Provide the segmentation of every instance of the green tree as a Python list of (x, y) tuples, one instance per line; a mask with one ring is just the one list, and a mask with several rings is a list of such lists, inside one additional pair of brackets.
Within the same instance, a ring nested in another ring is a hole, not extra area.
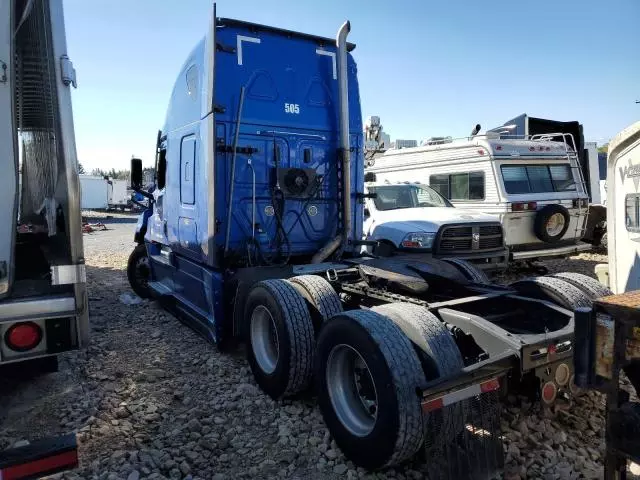
[(85, 169), (81, 163), (79, 161), (78, 163), (78, 173), (80, 174), (84, 174), (86, 173)]

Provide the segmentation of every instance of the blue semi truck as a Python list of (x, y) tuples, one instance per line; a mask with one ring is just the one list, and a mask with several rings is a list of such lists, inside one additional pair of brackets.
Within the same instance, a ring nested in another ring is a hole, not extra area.
[(346, 21), (334, 40), (216, 16), (214, 12), (209, 31), (184, 62), (173, 89), (165, 123), (156, 140), (156, 181), (152, 192), (143, 189), (141, 160), (132, 159), (132, 187), (149, 199), (150, 206), (139, 218), (127, 272), (133, 290), (140, 296), (157, 298), (174, 314), (218, 346), (227, 348), (237, 339), (246, 343), (248, 360), (258, 386), (276, 400), (303, 392), (314, 381), (322, 414), (334, 440), (352, 462), (370, 469), (394, 465), (413, 456), (426, 444), (450, 441), (472, 428), (475, 398), (495, 392), (506, 380), (533, 387), (531, 391), (549, 405), (569, 395), (572, 383), (573, 308), (591, 302), (575, 278), (534, 278), (505, 287), (492, 285), (483, 273), (464, 261), (434, 259), (419, 263), (399, 257), (379, 258), (361, 255), (364, 199), (364, 146), (357, 69), (347, 37), (351, 25)]

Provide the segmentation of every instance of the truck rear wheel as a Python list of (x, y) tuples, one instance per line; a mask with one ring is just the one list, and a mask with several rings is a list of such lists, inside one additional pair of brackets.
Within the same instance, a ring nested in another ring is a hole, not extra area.
[(374, 469), (399, 463), (413, 456), (423, 443), (424, 437), (420, 399), (416, 393), (416, 388), (425, 381), (420, 361), (411, 343), (393, 321), (376, 312), (364, 310), (353, 310), (336, 315), (322, 326), (317, 345), (316, 362), (316, 379), (319, 405), (325, 422), (339, 447), (354, 463), (365, 468)]
[(548, 300), (560, 306), (570, 310), (574, 310), (579, 307), (591, 307), (592, 303), (591, 299), (583, 292), (573, 285), (559, 278), (549, 277), (533, 277), (511, 283), (509, 286), (517, 291), (521, 295), (544, 300)]
[[(418, 353), (427, 382), (459, 373), (464, 366), (464, 360), (453, 337), (441, 321), (426, 308), (418, 305), (403, 303), (390, 303), (371, 309), (395, 321), (407, 338), (418, 347)], [(431, 413), (424, 423), (426, 440), (432, 444), (437, 442), (450, 440), (464, 428), (464, 402), (460, 402)]]
[(561, 273), (553, 274), (552, 277), (560, 279), (576, 287), (588, 296), (592, 300), (614, 294), (610, 289), (593, 278), (583, 274), (570, 272), (563, 272)]
[(469, 262), (465, 260), (454, 258), (445, 258), (440, 260), (442, 260), (452, 265), (462, 273), (469, 281), (480, 284), (489, 285), (492, 283), (486, 273), (474, 265)]
[(151, 272), (146, 247), (143, 243), (137, 245), (129, 257), (127, 267), (127, 278), (132, 289), (140, 298), (150, 298), (152, 295), (149, 286), (149, 281)]
[(248, 323), (247, 330), (247, 353), (248, 361), (257, 383), (263, 391), (275, 399), (296, 394), (307, 388), (311, 377), (314, 345), (314, 332), (312, 320), (303, 297), (289, 282), (279, 279), (260, 281), (251, 290), (248, 296), (245, 312), (245, 319)]
[(328, 281), (321, 277), (316, 275), (302, 275), (291, 278), (288, 280), (294, 287), (305, 299), (309, 308), (316, 330), (327, 320), (333, 316), (343, 311), (342, 304), (338, 295)]

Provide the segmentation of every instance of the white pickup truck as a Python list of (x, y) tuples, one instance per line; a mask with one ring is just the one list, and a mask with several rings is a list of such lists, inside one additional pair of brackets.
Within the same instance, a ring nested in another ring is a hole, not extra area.
[(505, 245), (502, 226), (498, 217), (478, 212), (456, 208), (445, 198), (429, 186), (416, 183), (385, 183), (367, 182), (365, 188), (368, 194), (365, 203), (365, 219), (363, 232), (366, 240), (378, 242), (371, 253), (382, 255), (402, 255), (431, 256), (439, 258), (458, 258), (469, 262), (484, 270), (506, 269), (508, 261), (508, 252)]

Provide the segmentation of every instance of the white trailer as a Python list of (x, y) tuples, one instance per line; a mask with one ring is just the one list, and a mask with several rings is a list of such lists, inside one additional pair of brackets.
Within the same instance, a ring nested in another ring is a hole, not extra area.
[(81, 195), (81, 208), (84, 210), (90, 210), (107, 209), (109, 205), (109, 186), (106, 179), (100, 176), (84, 175), (80, 175)]
[(107, 182), (108, 188), (108, 207), (110, 208), (123, 210), (131, 205), (130, 197), (131, 197), (128, 191), (128, 181), (121, 179), (114, 179), (110, 178)]
[[(55, 371), (59, 353), (84, 347), (88, 341), (89, 329), (78, 172), (70, 90), (75, 84), (75, 71), (67, 55), (62, 0), (1, 0), (0, 5), (0, 127), (0, 232), (0, 367), (16, 367), (20, 373), (32, 368)], [(0, 372), (0, 386), (5, 377)]]
[(606, 281), (607, 275), (610, 289), (616, 294), (640, 289), (640, 120), (620, 132), (609, 144), (607, 167), (608, 190), (607, 194), (608, 244), (608, 266), (600, 265), (595, 268), (601, 281)]

